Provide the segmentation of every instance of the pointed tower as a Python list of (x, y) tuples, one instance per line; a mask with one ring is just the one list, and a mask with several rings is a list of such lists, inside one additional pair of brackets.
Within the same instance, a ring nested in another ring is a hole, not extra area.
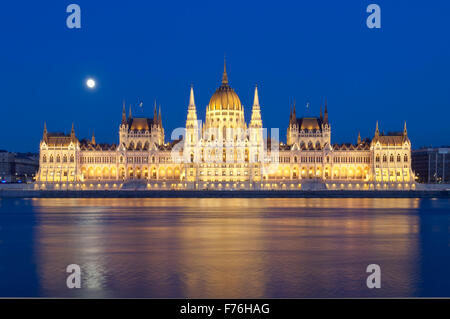
[(290, 125), (292, 122), (292, 106), (290, 106), (290, 110), (289, 123)]
[(94, 146), (95, 144), (96, 146), (95, 135), (93, 131), (91, 142)]
[(324, 108), (324, 112), (322, 124), (322, 140), (321, 144), (325, 145), (326, 144), (331, 145), (331, 126), (329, 122), (328, 112), (327, 99), (325, 99)]
[(159, 115), (157, 116), (157, 120), (156, 122), (158, 129), (157, 129), (159, 133), (158, 134), (158, 144), (162, 145), (163, 143), (164, 145), (164, 131), (162, 123), (161, 106), (160, 104), (159, 107)]
[(43, 138), (43, 141), (47, 141), (47, 133), (48, 133), (47, 131), (46, 122), (44, 122)]
[(70, 135), (72, 142), (75, 142), (75, 138), (77, 138), (75, 136), (74, 123), (72, 122), (71, 134)]
[(261, 110), (259, 102), (258, 88), (259, 87), (255, 86), (253, 107), (252, 108), (252, 112), (251, 119), (249, 127), (250, 141), (250, 162), (260, 162), (263, 160), (264, 148), (263, 132), (261, 114)]
[(404, 127), (403, 136), (405, 136), (406, 138), (407, 134), (407, 129), (406, 120), (404, 123)]
[(195, 103), (193, 86), (191, 86), (190, 91), (190, 95), (188, 108), (188, 112), (186, 124), (186, 128), (188, 129), (195, 128), (197, 125), (198, 127), (197, 118), (196, 107)]
[(123, 100), (122, 117), (121, 123), (119, 126), (119, 144), (123, 145), (127, 145), (128, 143), (128, 130), (129, 128), (128, 121), (131, 120), (131, 104), (130, 107), (130, 115), (129, 119), (127, 119), (126, 112), (126, 104), (125, 100)]
[(129, 110), (129, 119), (132, 119), (132, 114), (131, 105), (130, 103)]
[(295, 121), (297, 117), (296, 116), (296, 103), (294, 99), (293, 108), (293, 114), (292, 112), (293, 120)]
[(379, 137), (380, 131), (379, 133), (378, 121), (376, 121), (376, 124), (375, 137)]
[(184, 145), (184, 159), (186, 163), (193, 163), (197, 161), (198, 155), (197, 145), (199, 136), (198, 123), (197, 118), (196, 107), (195, 103), (193, 86), (191, 86), (190, 91), (187, 119), (186, 122), (186, 127)]
[(358, 132), (357, 145), (360, 145), (361, 143), (361, 139), (360, 132)]
[(298, 137), (298, 129), (296, 113), (296, 105), (295, 100), (294, 98), (293, 106), (291, 109), (289, 125), (287, 129), (287, 144), (290, 145), (294, 144), (297, 141)]
[(189, 105), (189, 109), (194, 109), (194, 110), (196, 109), (195, 104), (194, 93), (193, 89), (193, 85), (191, 85), (190, 94)]
[(260, 108), (259, 101), (258, 91), (258, 87), (256, 85), (255, 87), (254, 96), (254, 100), (252, 109), (252, 113), (251, 117), (250, 126), (252, 128), (262, 128), (262, 124)]
[(125, 100), (123, 100), (123, 105), (122, 116), (122, 120), (121, 124), (123, 124), (123, 125), (127, 123), (126, 113), (125, 108)]
[(226, 70), (226, 60), (224, 56), (224, 69), (222, 79), (222, 84), (223, 86), (227, 86), (228, 84), (228, 78)]

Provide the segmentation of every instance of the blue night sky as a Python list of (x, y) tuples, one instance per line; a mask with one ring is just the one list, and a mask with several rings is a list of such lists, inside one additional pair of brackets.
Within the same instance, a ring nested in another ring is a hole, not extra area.
[[(321, 103), (327, 98), (333, 143), (355, 142), (359, 131), (362, 137), (372, 137), (377, 119), (382, 131), (401, 131), (406, 120), (413, 147), (449, 144), (450, 90), (450, 48), (449, 23), (450, 1), (379, 1), (211, 1), (54, 1), (4, 1), (0, 9), (0, 100), (1, 108), (0, 149), (37, 152), (45, 121), (49, 131), (69, 131), (73, 121), (78, 138), (90, 137), (94, 129), (97, 142), (117, 143), (123, 100), (134, 105), (133, 114), (152, 116), (155, 98), (161, 106), (167, 141), (173, 128), (185, 126), (190, 84), (194, 85), (198, 116), (203, 120), (209, 99), (220, 84), (225, 53), (230, 83), (244, 104), (246, 119), (250, 117), (254, 86), (258, 83), (264, 127), (279, 127), (284, 141), (291, 103), (297, 101), (297, 115), (318, 114)], [(66, 5), (77, 2), (81, 8), (81, 29), (67, 29), (66, 24)], [(381, 6), (381, 29), (367, 29), (366, 24), (366, 6), (375, 2)], [(95, 78), (98, 85), (95, 90), (88, 90), (84, 83), (88, 76)], [(304, 107), (307, 101), (311, 103), (309, 111)], [(137, 106), (143, 100), (143, 109)]]

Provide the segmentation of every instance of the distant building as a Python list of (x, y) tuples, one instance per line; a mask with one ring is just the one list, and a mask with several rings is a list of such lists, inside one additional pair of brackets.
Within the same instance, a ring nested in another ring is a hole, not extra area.
[(423, 148), (412, 151), (412, 168), (416, 175), (418, 183), (450, 183), (450, 146), (445, 147), (433, 148)]
[(4, 150), (0, 150), (0, 182), (5, 183), (28, 182), (32, 182), (39, 168), (39, 155), (31, 153), (17, 153), (9, 152)]

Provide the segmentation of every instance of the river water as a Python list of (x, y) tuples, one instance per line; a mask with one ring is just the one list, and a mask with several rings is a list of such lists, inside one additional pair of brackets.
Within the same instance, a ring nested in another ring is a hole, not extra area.
[[(0, 297), (161, 297), (198, 298), (329, 297), (387, 297), (450, 296), (450, 199), (382, 199), (378, 198), (264, 199), (120, 199), (0, 199)], [(368, 289), (366, 283), (366, 266), (377, 263), (381, 269), (381, 289)], [(66, 266), (75, 263), (81, 267), (81, 289), (68, 289)]]

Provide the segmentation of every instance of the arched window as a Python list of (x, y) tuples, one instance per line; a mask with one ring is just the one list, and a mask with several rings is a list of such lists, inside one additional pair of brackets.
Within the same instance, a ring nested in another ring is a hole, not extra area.
[(397, 162), (400, 162), (401, 161), (401, 157), (399, 153), (397, 156)]
[(390, 162), (394, 162), (394, 156), (392, 153), (390, 156)]
[[(190, 155), (190, 160), (192, 164), (194, 161), (194, 155), (192, 152)], [(225, 153), (225, 150), (224, 151)]]
[(385, 155), (383, 155), (383, 162), (387, 162), (387, 156)]
[(408, 162), (408, 155), (405, 154), (404, 157), (404, 162)]
[(294, 163), (297, 163), (298, 159), (297, 156), (294, 156)]
[(59, 163), (60, 163), (61, 160), (60, 155), (57, 155), (57, 157), (56, 162)]
[(70, 163), (73, 163), (74, 161), (74, 157), (72, 154), (70, 157)]
[(43, 163), (46, 163), (47, 159), (46, 155), (43, 155), (43, 160), (42, 158)]
[(67, 163), (67, 155), (64, 155), (63, 158), (63, 163)]
[(376, 157), (376, 162), (380, 162), (380, 158), (378, 154)]

